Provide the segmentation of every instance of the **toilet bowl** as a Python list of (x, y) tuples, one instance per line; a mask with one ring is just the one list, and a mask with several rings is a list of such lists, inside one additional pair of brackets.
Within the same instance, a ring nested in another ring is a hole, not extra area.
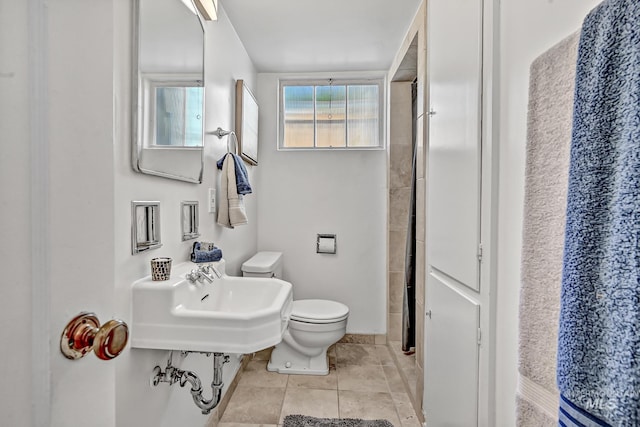
[[(349, 311), (348, 306), (335, 301), (319, 299), (306, 299), (302, 300), (294, 300), (291, 315), (282, 342), (276, 345), (272, 353), (266, 369), (284, 374), (327, 375), (329, 371), (329, 367), (327, 359), (327, 349), (342, 338), (345, 334)], [(282, 254), (278, 252), (259, 252), (242, 265), (243, 276), (250, 277), (282, 277)]]

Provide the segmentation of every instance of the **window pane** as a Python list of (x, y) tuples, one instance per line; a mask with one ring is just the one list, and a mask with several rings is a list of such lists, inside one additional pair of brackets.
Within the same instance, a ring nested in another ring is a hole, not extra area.
[(183, 144), (185, 126), (184, 113), (185, 98), (184, 93), (184, 88), (176, 87), (160, 87), (156, 89), (156, 137), (155, 141), (156, 145), (171, 146), (182, 146)]
[(350, 85), (348, 88), (348, 143), (349, 147), (379, 146), (379, 102), (378, 85)]
[(203, 146), (203, 93), (204, 91), (202, 87), (186, 87), (186, 108), (185, 119), (186, 123), (185, 146)]
[(314, 147), (314, 116), (313, 93), (313, 86), (285, 86), (283, 89), (283, 106), (284, 112), (283, 147)]
[(316, 126), (317, 138), (316, 143), (317, 147), (346, 147), (346, 142), (345, 122), (346, 104), (346, 90), (345, 86), (316, 86)]
[(156, 87), (156, 91), (155, 144), (165, 146), (202, 146), (203, 136), (203, 87)]

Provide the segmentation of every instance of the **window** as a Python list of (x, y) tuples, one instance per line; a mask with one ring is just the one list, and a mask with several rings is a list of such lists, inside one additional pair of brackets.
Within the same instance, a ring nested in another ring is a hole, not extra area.
[(203, 139), (203, 122), (202, 118), (203, 98), (203, 87), (170, 87), (155, 87), (155, 145), (162, 146), (201, 147)]
[(197, 75), (187, 74), (160, 74), (146, 73), (141, 75), (142, 99), (141, 121), (142, 125), (141, 136), (145, 149), (191, 149), (202, 148), (203, 140), (204, 87)]
[(370, 80), (330, 80), (280, 81), (280, 99), (279, 122), (280, 128), (279, 149), (362, 149), (383, 148), (382, 115), (383, 83), (382, 79)]

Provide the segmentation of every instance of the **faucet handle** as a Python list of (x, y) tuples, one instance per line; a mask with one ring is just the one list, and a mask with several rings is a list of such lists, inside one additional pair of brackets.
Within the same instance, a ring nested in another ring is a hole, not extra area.
[(208, 264), (200, 266), (199, 267), (199, 271), (203, 273), (208, 274), (212, 272), (217, 278), (221, 278), (223, 276), (222, 275), (218, 269), (212, 264)]
[(201, 280), (201, 274), (199, 270), (196, 270), (194, 269), (189, 272), (191, 273), (187, 273), (185, 277), (188, 280), (193, 284), (197, 283), (195, 282)]
[(209, 265), (214, 274), (218, 277), (216, 278), (221, 278), (222, 276), (221, 272), (214, 266), (213, 265)]

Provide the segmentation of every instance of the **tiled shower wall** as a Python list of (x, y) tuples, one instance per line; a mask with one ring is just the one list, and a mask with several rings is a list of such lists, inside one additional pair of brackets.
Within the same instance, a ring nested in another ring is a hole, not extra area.
[(406, 238), (407, 234), (411, 192), (412, 162), (412, 107), (411, 82), (391, 82), (390, 142), (389, 207), (389, 219), (388, 230), (389, 234), (388, 305), (388, 341), (393, 342), (402, 341), (402, 318)]
[(400, 359), (399, 364), (408, 383), (416, 410), (421, 409), (424, 384), (423, 352), (424, 330), (425, 228), (425, 193), (423, 118), (422, 114), (416, 121), (416, 142), (418, 146), (416, 181), (416, 298), (415, 356), (405, 356), (396, 347), (401, 346), (402, 334), (402, 311), (403, 305), (405, 248), (408, 225), (411, 192), (412, 136), (411, 82), (391, 82), (391, 128), (389, 190), (389, 221), (388, 225), (389, 239), (388, 300), (388, 342)]

